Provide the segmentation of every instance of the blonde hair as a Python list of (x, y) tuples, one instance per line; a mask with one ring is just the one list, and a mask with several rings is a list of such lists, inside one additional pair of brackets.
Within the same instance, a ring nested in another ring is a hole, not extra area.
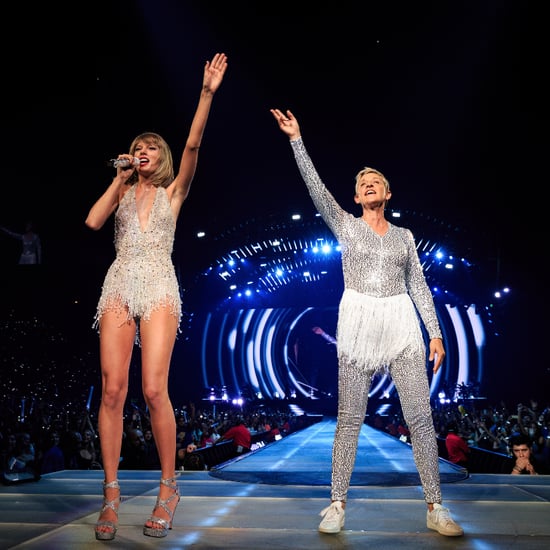
[[(130, 146), (129, 154), (133, 155), (139, 143), (145, 143), (147, 146), (152, 144), (158, 147), (160, 152), (160, 165), (153, 177), (153, 185), (166, 188), (171, 184), (174, 179), (174, 171), (172, 154), (170, 148), (165, 140), (159, 134), (152, 132), (145, 132), (135, 137)], [(135, 170), (128, 180), (129, 185), (137, 182), (138, 176)]]
[(387, 179), (379, 170), (369, 167), (365, 167), (359, 171), (355, 178), (355, 190), (356, 194), (358, 193), (359, 181), (363, 176), (369, 173), (374, 173), (380, 176), (384, 184), (385, 189), (386, 193), (391, 192), (389, 181)]

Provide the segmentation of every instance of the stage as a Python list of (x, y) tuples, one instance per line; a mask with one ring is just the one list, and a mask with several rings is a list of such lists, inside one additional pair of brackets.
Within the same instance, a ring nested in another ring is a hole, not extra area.
[(172, 531), (163, 540), (142, 536), (142, 525), (152, 510), (158, 490), (159, 471), (120, 471), (123, 501), (119, 513), (119, 528), (115, 541), (101, 542), (95, 540), (93, 528), (101, 505), (101, 487), (103, 472), (99, 470), (66, 470), (45, 475), (40, 480), (0, 487), (0, 548), (5, 549), (84, 549), (106, 544), (113, 548), (230, 549), (241, 550), (314, 548), (319, 549), (432, 549), (439, 548), (497, 550), (508, 549), (545, 550), (550, 548), (550, 476), (516, 476), (492, 474), (470, 474), (440, 459), (443, 497), (454, 518), (464, 528), (465, 536), (457, 538), (444, 537), (426, 528), (426, 509), (409, 445), (364, 425), (361, 434), (357, 461), (349, 493), (344, 530), (338, 536), (318, 533), (319, 513), (329, 502), (331, 447), (335, 424), (334, 417), (325, 417), (321, 421), (234, 461), (224, 463), (209, 471), (181, 471), (178, 481), (182, 497), (176, 512)]

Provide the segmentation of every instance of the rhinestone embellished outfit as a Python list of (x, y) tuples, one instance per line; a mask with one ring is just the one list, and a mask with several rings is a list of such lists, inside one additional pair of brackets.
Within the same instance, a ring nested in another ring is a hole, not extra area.
[(115, 214), (115, 228), (114, 239), (116, 258), (107, 271), (97, 309), (94, 326), (98, 327), (101, 316), (105, 311), (127, 307), (127, 319), (148, 320), (152, 311), (160, 307), (167, 307), (179, 320), (181, 316), (181, 300), (178, 283), (171, 256), (172, 252), (176, 225), (170, 206), (166, 190), (161, 187), (156, 188), (154, 200), (146, 228), (142, 230), (138, 218), (134, 185), (124, 195)]
[(305, 148), (302, 138), (290, 141), (298, 167), (316, 208), (341, 245), (344, 290), (339, 306), (337, 329), (338, 373), (338, 415), (332, 454), (332, 480), (331, 499), (345, 502), (356, 457), (359, 433), (365, 417), (369, 392), (373, 376), (382, 369), (390, 373), (398, 392), (405, 420), (410, 431), (414, 460), (420, 476), (426, 503), (441, 503), (441, 495), (437, 445), (431, 410), (428, 378), (426, 370), (426, 345), (423, 339), (419, 315), (430, 338), (441, 338), (441, 333), (431, 293), (426, 283), (411, 231), (391, 224), (383, 237), (375, 233), (365, 221), (343, 210), (322, 182)]

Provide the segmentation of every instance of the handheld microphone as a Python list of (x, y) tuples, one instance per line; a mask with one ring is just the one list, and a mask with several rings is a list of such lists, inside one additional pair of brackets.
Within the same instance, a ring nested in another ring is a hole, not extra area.
[(135, 157), (131, 161), (125, 158), (119, 159), (111, 159), (107, 161), (107, 165), (115, 168), (122, 167), (120, 168), (125, 168), (133, 166), (139, 166), (140, 164), (140, 159), (139, 159)]

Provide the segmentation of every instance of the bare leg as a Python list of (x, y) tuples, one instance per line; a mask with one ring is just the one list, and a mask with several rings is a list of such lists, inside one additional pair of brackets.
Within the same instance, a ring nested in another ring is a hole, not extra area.
[[(101, 448), (101, 455), (106, 484), (117, 480), (120, 460), (123, 426), (123, 411), (128, 389), (128, 375), (135, 336), (136, 327), (134, 321), (126, 321), (126, 311), (122, 310), (105, 312), (100, 320), (100, 355), (102, 382), (102, 389), (98, 420), (98, 426)], [(113, 522), (117, 521), (116, 513), (109, 506), (101, 513), (100, 520)], [(116, 488), (105, 488), (105, 500), (111, 501), (120, 495), (120, 490)], [(109, 530), (98, 526), (98, 530)]]
[[(176, 426), (174, 410), (168, 392), (168, 381), (171, 358), (177, 332), (178, 319), (165, 307), (155, 310), (151, 315), (150, 321), (140, 322), (140, 329), (142, 352), (142, 383), (144, 398), (150, 413), (152, 431), (158, 448), (161, 467), (161, 479), (173, 479), (175, 472), (176, 448)], [(174, 489), (164, 484), (160, 484), (159, 498), (165, 500), (174, 494)], [(171, 516), (161, 507), (156, 507), (154, 515), (169, 521)], [(149, 520), (144, 524), (148, 527), (156, 525)], [(174, 510), (177, 503), (177, 499), (171, 500)]]

